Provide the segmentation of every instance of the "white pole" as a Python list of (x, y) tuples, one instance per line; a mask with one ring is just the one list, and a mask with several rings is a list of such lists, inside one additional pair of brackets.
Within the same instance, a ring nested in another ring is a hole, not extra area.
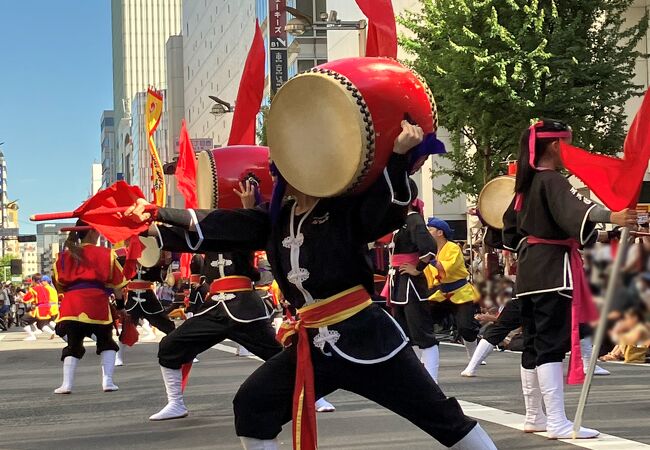
[(625, 261), (627, 249), (629, 245), (630, 229), (626, 227), (621, 232), (620, 242), (610, 275), (605, 298), (601, 311), (601, 315), (593, 342), (592, 352), (582, 388), (574, 421), (573, 438), (576, 439), (577, 434), (580, 429), (586, 404), (588, 397), (601, 345), (606, 331), (607, 321), (607, 317), (613, 301), (616, 289), (618, 285), (620, 272)]

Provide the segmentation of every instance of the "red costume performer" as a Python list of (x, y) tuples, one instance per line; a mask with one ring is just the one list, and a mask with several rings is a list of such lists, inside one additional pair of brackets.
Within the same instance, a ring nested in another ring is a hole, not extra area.
[(122, 290), (127, 281), (113, 251), (96, 245), (99, 235), (95, 230), (71, 232), (66, 242), (65, 249), (57, 259), (54, 270), (57, 289), (63, 293), (56, 329), (57, 334), (67, 341), (68, 345), (62, 350), (62, 359), (64, 363), (63, 385), (53, 392), (60, 394), (71, 393), (74, 377), (74, 370), (85, 352), (82, 339), (95, 335), (97, 342), (97, 354), (101, 355), (103, 376), (102, 387), (105, 392), (118, 390), (117, 386), (113, 384), (112, 377), (118, 347), (112, 336), (112, 327), (113, 319), (109, 304), (109, 296), (112, 290), (117, 298), (121, 298)]

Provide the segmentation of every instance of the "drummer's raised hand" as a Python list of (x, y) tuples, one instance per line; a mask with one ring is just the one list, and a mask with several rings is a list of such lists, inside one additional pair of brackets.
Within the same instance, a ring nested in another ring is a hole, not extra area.
[(129, 218), (133, 221), (137, 223), (141, 223), (146, 222), (151, 220), (151, 213), (144, 209), (151, 203), (142, 198), (138, 198), (135, 203), (126, 210), (123, 214), (124, 216)]
[(246, 180), (245, 184), (240, 181), (239, 184), (239, 191), (237, 188), (233, 188), (233, 192), (237, 194), (241, 201), (243, 209), (251, 209), (255, 207), (256, 200), (255, 195), (255, 186), (249, 181), (251, 180)]
[(424, 135), (422, 128), (416, 125), (412, 125), (405, 120), (401, 121), (402, 131), (396, 139), (394, 145), (393, 152), (403, 155), (422, 142)]

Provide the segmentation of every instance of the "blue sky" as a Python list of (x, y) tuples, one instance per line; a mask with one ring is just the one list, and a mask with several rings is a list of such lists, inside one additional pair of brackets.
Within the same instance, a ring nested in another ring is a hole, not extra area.
[(11, 200), (19, 199), (21, 234), (35, 232), (35, 226), (27, 219), (34, 213), (75, 209), (88, 195), (90, 188), (92, 161), (100, 162), (100, 119), (103, 109), (112, 109), (112, 65), (110, 0), (66, 0), (62, 1), (40, 0), (1, 0), (0, 5), (0, 141), (5, 143), (0, 147), (6, 157), (8, 174), (8, 195)]

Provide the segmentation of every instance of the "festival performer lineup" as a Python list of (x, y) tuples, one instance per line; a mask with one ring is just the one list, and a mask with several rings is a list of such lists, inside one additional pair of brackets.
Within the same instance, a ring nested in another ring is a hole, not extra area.
[[(214, 414), (227, 419), (229, 436), (214, 435), (213, 448), (240, 445), (246, 450), (345, 448), (405, 449), (420, 443), (458, 450), (541, 448), (574, 445), (589, 448), (650, 448), (647, 436), (627, 433), (617, 408), (596, 408), (632, 375), (646, 396), (650, 330), (646, 323), (650, 309), (650, 232), (641, 206), (650, 152), (650, 96), (643, 96), (618, 156), (601, 155), (583, 140), (584, 122), (572, 129), (571, 115), (558, 106), (551, 117), (528, 116), (508, 126), (514, 147), (506, 161), (485, 173), (462, 221), (445, 213), (441, 201), (448, 177), (462, 177), (468, 189), (478, 182), (472, 173), (436, 172), (465, 151), (474, 166), (485, 142), (475, 142), (469, 125), (449, 138), (443, 128), (460, 119), (435, 80), (448, 65), (427, 68), (405, 60), (398, 49), (437, 52), (436, 42), (407, 36), (398, 39), (397, 23), (458, 13), (434, 2), (423, 2), (424, 12), (396, 10), (403, 2), (356, 0), (362, 22), (340, 21), (335, 11), (313, 18), (281, 2), (269, 1), (278, 30), (273, 55), (306, 45), (297, 39), (285, 49), (277, 41), (302, 25), (308, 31), (350, 29), (359, 34), (360, 54), (322, 62), (287, 79), (276, 73), (272, 98), (267, 97), (269, 18), (256, 22), (234, 104), (216, 102), (232, 116), (226, 145), (195, 151), (190, 116), (178, 120), (177, 157), (168, 162), (159, 141), (171, 91), (148, 86), (142, 100), (150, 192), (121, 179), (64, 212), (43, 212), (30, 217), (35, 222), (67, 220), (60, 249), (53, 257), (52, 275), (30, 274), (24, 289), (3, 285), (0, 345), (17, 345), (13, 352), (32, 347), (44, 365), (60, 358), (60, 380), (38, 378), (39, 399), (61, 410), (88, 402), (105, 409), (146, 380), (150, 402), (142, 404), (133, 428), (188, 436), (185, 448), (194, 448), (192, 426), (209, 435)], [(198, 391), (228, 396), (208, 413)], [(489, 44), (467, 28), (467, 42), (455, 42), (455, 49)], [(649, 424), (650, 411), (630, 406), (628, 419)], [(371, 419), (390, 428), (367, 427), (370, 408), (389, 410)], [(529, 103), (540, 105), (550, 99), (531, 87)], [(505, 64), (505, 77), (530, 76)], [(184, 207), (169, 207), (173, 195), (181, 196)], [(95, 381), (87, 374), (97, 363)], [(222, 359), (216, 371), (208, 361)]]

